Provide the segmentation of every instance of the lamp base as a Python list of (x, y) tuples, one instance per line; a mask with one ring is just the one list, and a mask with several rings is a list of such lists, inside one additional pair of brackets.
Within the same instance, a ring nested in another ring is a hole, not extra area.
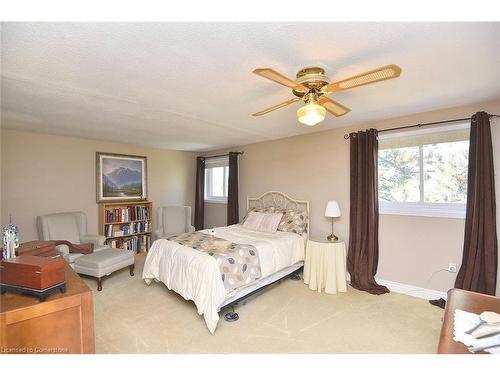
[(334, 234), (333, 233), (331, 234), (328, 236), (327, 235), (327, 240), (333, 242), (333, 241), (337, 241), (338, 239), (338, 237)]

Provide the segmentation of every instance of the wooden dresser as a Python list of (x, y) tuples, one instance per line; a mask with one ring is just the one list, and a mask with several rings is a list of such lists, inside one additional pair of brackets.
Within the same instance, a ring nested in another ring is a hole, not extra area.
[(455, 309), (459, 309), (477, 314), (479, 314), (484, 311), (491, 311), (500, 313), (500, 298), (488, 295), (468, 291), (460, 289), (449, 289), (438, 348), (438, 354), (471, 354), (467, 349), (465, 345), (459, 342), (453, 341), (453, 331), (454, 313)]
[(39, 302), (36, 297), (6, 293), (0, 296), (0, 353), (6, 354), (23, 353), (29, 354), (42, 353), (60, 354), (65, 353), (95, 353), (95, 346), (93, 309), (93, 293), (70, 266), (66, 263), (65, 268), (67, 293), (56, 293), (48, 297), (45, 302)]

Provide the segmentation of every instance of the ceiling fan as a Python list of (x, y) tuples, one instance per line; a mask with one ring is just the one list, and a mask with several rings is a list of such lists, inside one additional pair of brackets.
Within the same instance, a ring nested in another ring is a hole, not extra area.
[(324, 120), (327, 111), (338, 117), (348, 113), (350, 109), (335, 101), (325, 95), (328, 94), (349, 89), (360, 86), (398, 77), (400, 76), (401, 69), (398, 65), (391, 64), (345, 79), (331, 83), (329, 78), (325, 74), (324, 69), (317, 67), (307, 67), (300, 70), (296, 75), (296, 81), (292, 80), (270, 68), (263, 68), (255, 69), (253, 73), (270, 80), (290, 88), (295, 97), (286, 101), (253, 114), (251, 116), (260, 116), (298, 101), (303, 101), (305, 105), (298, 109), (297, 113), (298, 121), (307, 125), (312, 126)]

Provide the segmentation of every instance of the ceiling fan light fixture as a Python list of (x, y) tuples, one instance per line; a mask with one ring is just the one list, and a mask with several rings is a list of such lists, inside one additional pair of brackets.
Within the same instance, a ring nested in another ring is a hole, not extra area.
[(310, 102), (298, 109), (297, 114), (298, 120), (299, 122), (309, 126), (313, 126), (324, 120), (326, 113), (326, 109), (322, 106), (313, 102)]
[(325, 95), (399, 77), (402, 70), (398, 65), (390, 64), (339, 81), (331, 82), (329, 77), (325, 75), (325, 69), (318, 67), (307, 67), (300, 70), (296, 76), (296, 80), (291, 79), (276, 71), (269, 68), (260, 68), (253, 71), (257, 75), (292, 89), (292, 94), (296, 97), (253, 114), (253, 116), (260, 116), (291, 104), (301, 100), (305, 103), (297, 112), (298, 121), (304, 125), (313, 126), (324, 120), (326, 112), (337, 117), (345, 115), (351, 111), (349, 108)]

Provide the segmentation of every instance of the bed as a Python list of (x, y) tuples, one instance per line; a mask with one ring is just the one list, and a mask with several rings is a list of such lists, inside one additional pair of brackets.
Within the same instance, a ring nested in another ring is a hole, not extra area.
[[(156, 240), (151, 246), (146, 259), (143, 272), (143, 280), (149, 285), (152, 281), (161, 282), (187, 300), (192, 300), (196, 305), (198, 314), (203, 315), (209, 331), (214, 334), (219, 318), (219, 311), (279, 280), (296, 273), (303, 267), (305, 245), (310, 231), (309, 218), (309, 201), (293, 199), (280, 191), (265, 192), (260, 198), (247, 198), (247, 212), (270, 209), (285, 212), (295, 212), (306, 213), (302, 219), (306, 221), (303, 231), (297, 232), (279, 231), (268, 233), (249, 229), (240, 224), (217, 228), (212, 232), (208, 229), (196, 232), (191, 235), (181, 235)], [(215, 256), (211, 250), (218, 242), (224, 243), (231, 253)], [(233, 269), (237, 270), (242, 263), (246, 274), (231, 273)], [(212, 241), (208, 249), (204, 247), (207, 243), (207, 238)]]

